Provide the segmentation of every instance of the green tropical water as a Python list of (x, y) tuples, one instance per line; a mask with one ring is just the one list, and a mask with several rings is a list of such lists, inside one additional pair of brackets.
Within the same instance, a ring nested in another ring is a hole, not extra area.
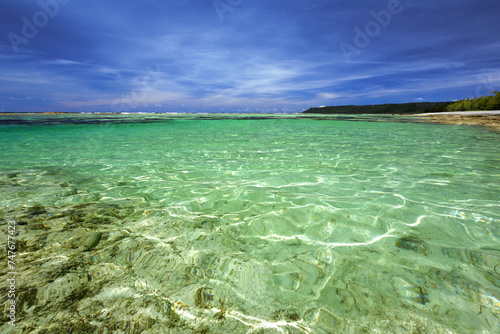
[(280, 115), (91, 115), (41, 116), (0, 116), (0, 202), (2, 250), (0, 259), (2, 320), (8, 321), (7, 221), (16, 221), (16, 327), (3, 322), (0, 333), (452, 333), (496, 333), (500, 331), (500, 134), (483, 128), (405, 122), (408, 118), (343, 117)]

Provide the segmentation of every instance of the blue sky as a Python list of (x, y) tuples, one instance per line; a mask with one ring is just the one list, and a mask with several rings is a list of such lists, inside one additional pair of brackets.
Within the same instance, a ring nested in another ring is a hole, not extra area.
[(362, 0), (341, 1), (337, 0), (141, 0), (0, 0), (0, 110), (9, 112), (48, 111), (141, 111), (176, 112), (297, 111), (321, 105), (367, 104), (454, 100), (486, 94), (492, 90), (500, 90), (500, 1), (496, 0)]

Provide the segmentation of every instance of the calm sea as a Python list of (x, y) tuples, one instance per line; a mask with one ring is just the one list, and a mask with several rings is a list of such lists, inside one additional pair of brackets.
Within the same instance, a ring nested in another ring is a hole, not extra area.
[[(480, 127), (411, 123), (406, 117), (269, 115), (134, 115), (22, 115), (0, 116), (0, 245), (1, 333), (500, 333), (500, 133)], [(15, 268), (15, 299), (9, 297), (10, 260)], [(15, 300), (15, 327), (7, 323), (11, 300)], [(7, 252), (9, 235), (15, 238), (15, 256)]]

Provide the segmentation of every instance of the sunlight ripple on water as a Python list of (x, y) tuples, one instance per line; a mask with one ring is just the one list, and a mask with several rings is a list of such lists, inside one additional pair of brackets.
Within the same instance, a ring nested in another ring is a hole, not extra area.
[[(0, 116), (0, 207), (2, 235), (7, 236), (7, 221), (16, 221), (17, 258), (17, 326), (0, 325), (1, 333), (359, 333), (371, 331), (389, 333), (494, 333), (500, 331), (500, 200), (500, 134), (474, 127), (408, 123), (405, 117), (364, 117), (356, 122), (349, 117), (259, 115), (258, 120), (246, 115), (94, 115), (36, 116)], [(7, 309), (8, 300), (6, 237), (2, 237), (0, 301)]]

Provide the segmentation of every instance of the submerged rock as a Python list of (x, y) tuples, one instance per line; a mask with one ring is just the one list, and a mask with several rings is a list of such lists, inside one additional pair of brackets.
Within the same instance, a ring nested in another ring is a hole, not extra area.
[(74, 188), (72, 188), (72, 189), (63, 193), (63, 196), (71, 196), (76, 195), (78, 194), (78, 190)]
[(35, 287), (25, 287), (19, 294), (18, 301), (18, 305), (22, 310), (27, 309), (34, 305), (36, 306), (38, 289)]
[(39, 332), (40, 334), (59, 333), (93, 333), (97, 331), (97, 327), (91, 324), (83, 322), (71, 322), (67, 321), (69, 322), (64, 322), (51, 324), (47, 329), (43, 329)]
[(93, 232), (86, 238), (83, 245), (82, 246), (82, 250), (85, 251), (89, 251), (96, 247), (98, 244), (101, 238), (102, 234), (101, 232)]
[(429, 302), (427, 289), (424, 288), (419, 286), (415, 286), (412, 290), (419, 295), (417, 296), (419, 297), (413, 297), (412, 300), (423, 305), (424, 305)]
[(293, 321), (299, 321), (301, 318), (297, 311), (293, 309), (286, 310), (282, 309), (274, 312), (273, 311), (272, 318), (276, 321), (280, 320)]
[(209, 308), (211, 307), (211, 303), (213, 299), (213, 293), (212, 289), (206, 288), (201, 288), (196, 291), (195, 299), (195, 303), (198, 307), (203, 308)]
[(27, 211), (27, 215), (24, 216), (31, 216), (40, 215), (46, 213), (47, 213), (45, 207), (40, 204), (37, 204), (33, 206), (28, 208)]
[(407, 236), (397, 240), (395, 245), (399, 248), (409, 250), (411, 250), (418, 253), (421, 253), (427, 256), (429, 253), (429, 248), (427, 244), (423, 241), (411, 236)]

